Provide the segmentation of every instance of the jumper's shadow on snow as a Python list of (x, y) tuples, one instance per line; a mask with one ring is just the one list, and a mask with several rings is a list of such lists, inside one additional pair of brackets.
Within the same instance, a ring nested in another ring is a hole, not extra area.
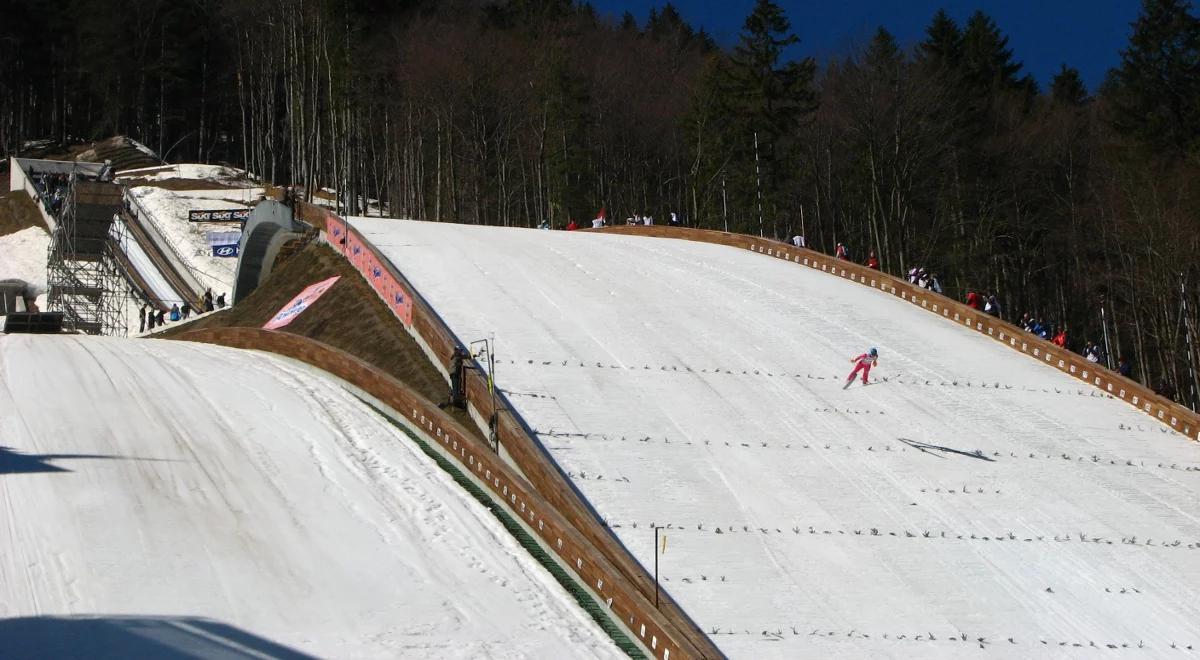
[(948, 457), (942, 454), (954, 454), (964, 456), (969, 458), (991, 462), (996, 462), (978, 450), (971, 452), (961, 450), (938, 445), (931, 444), (904, 438), (898, 438), (899, 441), (921, 452), (933, 455), (944, 459)]
[(0, 638), (3, 642), (2, 656), (9, 660), (21, 660), (38, 658), (114, 660), (120, 658), (150, 658), (172, 660), (203, 658), (253, 659), (274, 658), (293, 660), (310, 660), (311, 656), (218, 621), (192, 617), (106, 616), (85, 616), (55, 617), (42, 616), (0, 619)]
[(54, 461), (87, 460), (125, 460), (148, 461), (168, 461), (168, 459), (152, 459), (112, 455), (88, 454), (29, 454), (4, 446), (0, 446), (0, 475), (13, 474), (48, 473), (71, 472), (71, 470), (53, 463)]

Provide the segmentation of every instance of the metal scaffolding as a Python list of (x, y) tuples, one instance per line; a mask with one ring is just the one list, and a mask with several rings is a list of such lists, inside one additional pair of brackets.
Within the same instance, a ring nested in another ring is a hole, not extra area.
[(122, 209), (122, 190), (114, 183), (87, 179), (78, 173), (72, 173), (49, 249), (48, 264), (48, 308), (64, 313), (63, 328), (94, 335), (126, 336), (127, 332), (127, 311), (130, 293), (126, 275), (116, 253), (123, 243), (121, 233), (127, 231), (123, 223), (114, 223), (114, 218)]

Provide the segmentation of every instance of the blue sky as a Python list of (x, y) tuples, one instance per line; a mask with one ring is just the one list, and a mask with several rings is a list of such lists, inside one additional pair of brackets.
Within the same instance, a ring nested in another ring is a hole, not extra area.
[[(1062, 62), (1079, 69), (1090, 90), (1095, 91), (1109, 69), (1119, 63), (1119, 51), (1126, 46), (1131, 24), (1137, 17), (1140, 6), (1139, 0), (1097, 0), (1093, 2), (1046, 0), (822, 0), (775, 0), (784, 9), (801, 43), (796, 48), (793, 57), (813, 56), (820, 60), (843, 54), (868, 41), (878, 26), (885, 26), (905, 47), (918, 42), (937, 8), (945, 8), (960, 25), (978, 8), (991, 16), (1008, 37), (1015, 59), (1023, 63), (1025, 72), (1032, 73), (1043, 89)], [(675, 0), (673, 4), (692, 25), (705, 27), (723, 46), (734, 43), (744, 20), (754, 5), (754, 0)], [(628, 10), (643, 23), (651, 7), (661, 7), (666, 0), (591, 0), (600, 13), (618, 16)]]

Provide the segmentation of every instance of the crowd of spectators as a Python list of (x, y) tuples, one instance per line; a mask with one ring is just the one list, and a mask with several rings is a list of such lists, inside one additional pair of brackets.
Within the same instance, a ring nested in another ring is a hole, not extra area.
[[(1071, 350), (1068, 346), (1068, 333), (1065, 325), (1057, 326), (1027, 312), (1022, 315), (1017, 325), (1023, 329), (1062, 348)], [(1001, 306), (995, 293), (970, 289), (964, 302), (970, 307), (1001, 319)], [(937, 274), (927, 271), (924, 267), (916, 266), (908, 271), (906, 279), (911, 284), (940, 294), (944, 291)], [(1108, 357), (1102, 345), (1092, 341), (1087, 341), (1079, 353), (1091, 363), (1109, 365)], [(1128, 378), (1132, 378), (1132, 366), (1126, 358), (1120, 356), (1115, 371)], [(837, 242), (834, 251), (835, 259), (850, 260), (850, 250), (843, 242)], [(869, 268), (880, 269), (880, 263), (873, 249), (863, 264)], [(806, 239), (801, 235), (795, 235), (790, 242), (797, 247), (806, 247)], [(1155, 390), (1167, 397), (1165, 386)]]
[(193, 311), (198, 313), (211, 312), (217, 309), (222, 309), (226, 306), (225, 293), (221, 293), (214, 298), (211, 288), (206, 290), (202, 297), (203, 310), (194, 310), (190, 304), (185, 301), (181, 304), (173, 303), (169, 309), (161, 309), (155, 310), (150, 304), (143, 304), (139, 310), (139, 334), (164, 326), (169, 322), (176, 322), (189, 319)]
[(53, 173), (40, 173), (30, 177), (44, 206), (55, 218), (59, 217), (69, 186), (69, 178), (67, 174)]

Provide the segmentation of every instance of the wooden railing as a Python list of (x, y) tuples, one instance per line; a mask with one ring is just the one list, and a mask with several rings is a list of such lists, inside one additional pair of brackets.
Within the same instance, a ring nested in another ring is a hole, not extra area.
[(679, 239), (725, 245), (751, 251), (856, 282), (902, 299), (925, 310), (992, 338), (1016, 350), (1093, 386), (1102, 392), (1127, 402), (1192, 440), (1200, 440), (1200, 414), (1158, 395), (1143, 385), (1116, 373), (1002, 320), (883, 272), (808, 249), (768, 239), (718, 231), (662, 226), (616, 226), (589, 231)]

